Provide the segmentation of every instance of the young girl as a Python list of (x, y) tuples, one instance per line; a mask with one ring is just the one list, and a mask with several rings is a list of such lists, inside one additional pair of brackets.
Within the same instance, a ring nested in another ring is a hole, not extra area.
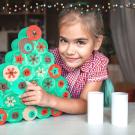
[(22, 95), (23, 102), (27, 105), (32, 105), (45, 106), (57, 109), (64, 112), (72, 114), (79, 114), (87, 112), (87, 96), (88, 92), (93, 91), (99, 91), (101, 87), (103, 80), (108, 79), (107, 66), (108, 62), (108, 58), (99, 52), (98, 51), (102, 43), (103, 39), (103, 23), (101, 14), (98, 12), (93, 10), (88, 12), (80, 6), (76, 7), (72, 5), (64, 8), (64, 10), (60, 13), (59, 18), (59, 43), (58, 48), (52, 50), (53, 54), (55, 55), (56, 63), (60, 65), (62, 69), (62, 75), (67, 79), (68, 83), (68, 90), (70, 93), (72, 98), (70, 99), (64, 98), (60, 98), (53, 95), (50, 95), (43, 90), (40, 86), (36, 86), (33, 84), (29, 83), (27, 88), (27, 92)]

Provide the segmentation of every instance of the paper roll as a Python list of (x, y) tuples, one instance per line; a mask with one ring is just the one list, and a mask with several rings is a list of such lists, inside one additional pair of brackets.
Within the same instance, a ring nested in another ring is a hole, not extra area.
[(104, 96), (102, 92), (88, 92), (88, 108), (87, 106), (88, 110), (88, 115), (87, 113), (88, 119), (88, 124), (95, 125), (99, 125), (103, 124), (103, 102)]
[(112, 105), (111, 110), (112, 116), (112, 120), (111, 120), (113, 125), (117, 126), (118, 127), (127, 127), (128, 121), (128, 94), (123, 92), (113, 92), (112, 95)]

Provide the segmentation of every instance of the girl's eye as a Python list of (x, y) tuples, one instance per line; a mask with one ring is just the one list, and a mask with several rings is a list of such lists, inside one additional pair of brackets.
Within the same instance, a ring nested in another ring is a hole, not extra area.
[(86, 44), (86, 42), (82, 41), (77, 41), (76, 43), (77, 45), (81, 45), (81, 46)]
[(59, 41), (59, 43), (63, 44), (68, 43), (68, 41), (62, 38), (60, 38)]

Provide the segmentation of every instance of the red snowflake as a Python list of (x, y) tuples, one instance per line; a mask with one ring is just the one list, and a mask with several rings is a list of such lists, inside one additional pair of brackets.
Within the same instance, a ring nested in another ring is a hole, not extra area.
[(15, 56), (16, 58), (16, 62), (22, 64), (22, 63), (24, 59), (22, 56), (23, 55), (18, 55), (20, 56)]
[(4, 74), (8, 75), (8, 78), (15, 78), (17, 73), (17, 71), (13, 68), (9, 68), (7, 69), (8, 71)]
[(41, 43), (39, 43), (37, 47), (38, 51), (43, 52), (45, 48), (45, 46)]

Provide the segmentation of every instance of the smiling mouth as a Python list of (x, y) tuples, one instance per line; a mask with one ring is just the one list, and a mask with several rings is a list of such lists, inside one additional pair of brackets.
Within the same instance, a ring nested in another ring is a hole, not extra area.
[(71, 58), (65, 57), (65, 60), (68, 62), (74, 62), (80, 59), (78, 58)]

